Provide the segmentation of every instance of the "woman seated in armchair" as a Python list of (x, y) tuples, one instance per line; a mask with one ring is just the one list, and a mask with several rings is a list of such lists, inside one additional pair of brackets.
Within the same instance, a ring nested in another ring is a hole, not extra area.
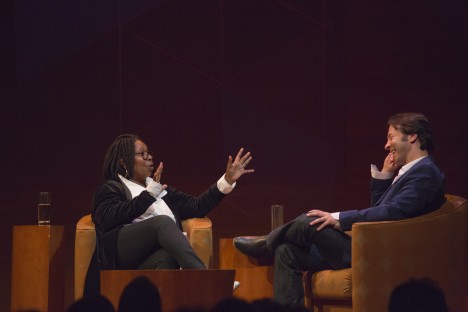
[(225, 174), (215, 183), (199, 196), (192, 196), (160, 183), (164, 164), (160, 162), (154, 174), (153, 156), (144, 142), (135, 135), (125, 134), (116, 138), (107, 151), (103, 168), (105, 181), (96, 191), (93, 202), (92, 219), (96, 226), (97, 242), (97, 256), (100, 269), (205, 269), (205, 266), (195, 253), (186, 237), (182, 231), (181, 220), (197, 217), (203, 217), (219, 204), (226, 194), (231, 192), (236, 182), (242, 175), (254, 172), (254, 169), (244, 169), (252, 159), (249, 151), (244, 156), (241, 148), (234, 159), (229, 155)]

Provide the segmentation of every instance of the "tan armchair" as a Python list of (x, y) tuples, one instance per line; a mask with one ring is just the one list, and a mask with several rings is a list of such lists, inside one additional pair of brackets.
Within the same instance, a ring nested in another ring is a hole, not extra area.
[[(75, 283), (75, 300), (81, 298), (83, 294), (86, 276), (96, 244), (95, 226), (91, 219), (91, 215), (86, 215), (79, 220), (76, 227), (75, 244), (75, 265), (74, 269)], [(182, 221), (183, 228), (187, 235), (195, 252), (204, 263), (208, 269), (212, 266), (213, 257), (212, 234), (212, 226), (211, 219), (206, 218), (195, 218)]]
[(368, 311), (387, 311), (389, 296), (394, 287), (411, 278), (428, 277), (436, 281), (444, 292), (451, 311), (463, 311), (464, 293), (468, 287), (467, 277), (468, 247), (468, 200), (457, 196), (446, 195), (447, 201), (442, 207), (431, 213), (415, 218), (397, 221), (357, 223), (352, 226), (352, 268), (341, 270), (328, 270), (315, 273), (306, 272), (304, 279), (306, 306), (312, 311)]

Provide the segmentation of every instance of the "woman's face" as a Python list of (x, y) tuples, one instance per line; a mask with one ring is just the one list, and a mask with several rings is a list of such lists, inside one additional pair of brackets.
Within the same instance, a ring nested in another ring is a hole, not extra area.
[[(148, 153), (148, 149), (145, 143), (138, 139), (135, 143), (134, 167), (134, 174), (133, 181), (142, 185), (145, 185), (145, 181), (147, 177), (151, 176), (154, 169), (153, 160), (152, 155)], [(148, 159), (143, 159), (146, 157)]]

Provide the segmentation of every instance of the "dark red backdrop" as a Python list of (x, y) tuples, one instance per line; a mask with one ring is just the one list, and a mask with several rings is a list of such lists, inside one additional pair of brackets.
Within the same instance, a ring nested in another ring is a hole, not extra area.
[(202, 1), (72, 1), (50, 4), (42, 2), (11, 0), (2, 5), (2, 54), (1, 87), (2, 178), (0, 214), (1, 251), (0, 310), (9, 310), (12, 225), (35, 224), (37, 192), (50, 190), (53, 194), (52, 223), (67, 226), (67, 303), (71, 302), (73, 294), (73, 249), (74, 227), (79, 218), (89, 212), (93, 191), (101, 180), (101, 165), (105, 149), (118, 134), (128, 132), (140, 135), (165, 165), (164, 182), (189, 193), (199, 193), (222, 174), (228, 156), (243, 146), (253, 153), (255, 174), (242, 179), (234, 192), (209, 216), (214, 222), (215, 248), (217, 238), (248, 234), (264, 234), (269, 228), (269, 208), (271, 204), (284, 204), (286, 220), (311, 207), (334, 211), (367, 207), (369, 200), (369, 164), (383, 161), (387, 116), (402, 111), (421, 111), (429, 117), (436, 131), (436, 160), (446, 173), (448, 193), (468, 197), (466, 160), (468, 156), (466, 123), (468, 92), (468, 74), (467, 5), (461, 0), (451, 2), (419, 1), (408, 3), (386, 2), (370, 5), (362, 1), (230, 1), (224, 0)]

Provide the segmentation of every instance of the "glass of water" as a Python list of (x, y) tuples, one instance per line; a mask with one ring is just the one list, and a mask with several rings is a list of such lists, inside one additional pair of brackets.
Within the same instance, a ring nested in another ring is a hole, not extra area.
[(49, 192), (41, 192), (39, 193), (38, 214), (38, 225), (50, 225), (50, 215), (51, 197), (51, 193)]

